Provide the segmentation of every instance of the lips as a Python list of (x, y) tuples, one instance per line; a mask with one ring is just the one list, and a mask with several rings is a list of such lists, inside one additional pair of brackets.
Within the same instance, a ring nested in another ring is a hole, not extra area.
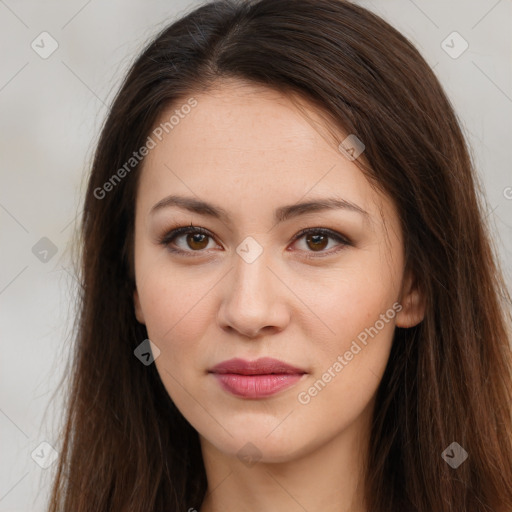
[(252, 361), (248, 361), (237, 358), (231, 359), (218, 364), (210, 370), (211, 373), (224, 374), (253, 375), (284, 374), (303, 374), (307, 372), (302, 369), (292, 366), (282, 361), (275, 359), (266, 357)]
[(255, 361), (247, 361), (236, 358), (221, 363), (215, 366), (209, 371), (216, 379), (224, 390), (238, 397), (254, 399), (268, 397), (297, 383), (308, 372), (273, 358), (261, 358)]

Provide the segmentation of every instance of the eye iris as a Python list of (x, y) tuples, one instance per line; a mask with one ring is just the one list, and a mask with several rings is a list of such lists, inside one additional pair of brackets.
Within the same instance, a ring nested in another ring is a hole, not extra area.
[(306, 241), (308, 244), (311, 242), (313, 243), (313, 247), (309, 246), (315, 250), (320, 250), (324, 249), (327, 245), (327, 243), (328, 237), (322, 234), (312, 235), (311, 234), (306, 236)]
[[(207, 245), (207, 235), (199, 233), (192, 233), (187, 235), (187, 243), (191, 249), (204, 249)], [(194, 245), (195, 244), (199, 244), (199, 247)]]

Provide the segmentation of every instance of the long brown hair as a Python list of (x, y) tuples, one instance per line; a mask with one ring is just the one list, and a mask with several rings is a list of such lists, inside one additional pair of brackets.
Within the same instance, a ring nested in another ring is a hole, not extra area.
[[(130, 69), (112, 105), (99, 138), (84, 203), (77, 272), (81, 284), (73, 359), (69, 369), (66, 414), (49, 511), (183, 511), (201, 506), (207, 486), (198, 435), (173, 404), (160, 379), (154, 364), (145, 367), (134, 355), (134, 350), (147, 336), (146, 327), (137, 322), (134, 314), (133, 233), (137, 181), (143, 162), (125, 167), (134, 152), (143, 147), (163, 110), (207, 90), (221, 79), (233, 78), (267, 86), (283, 93), (298, 93), (316, 107), (334, 127), (357, 136), (365, 145), (364, 157), (355, 161), (371, 182), (395, 201), (404, 234), (407, 268), (412, 270), (427, 305), (424, 320), (414, 328), (396, 328), (389, 361), (378, 391), (368, 459), (365, 463), (366, 506), (369, 512), (483, 512), (512, 510), (512, 365), (510, 343), (510, 299), (489, 232), (481, 190), (468, 147), (453, 108), (433, 72), (410, 42), (381, 18), (363, 8), (343, 0), (232, 0), (206, 3), (169, 25), (147, 46)], [(441, 455), (455, 441), (469, 454), (467, 460), (453, 469)], [(118, 181), (111, 178), (124, 166), (125, 172)]]

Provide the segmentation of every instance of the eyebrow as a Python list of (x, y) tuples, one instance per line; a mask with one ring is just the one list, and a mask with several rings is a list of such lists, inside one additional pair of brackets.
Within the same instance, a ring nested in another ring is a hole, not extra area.
[[(366, 211), (356, 204), (341, 198), (322, 198), (311, 201), (298, 203), (281, 207), (275, 210), (274, 218), (275, 222), (279, 223), (298, 216), (314, 212), (329, 210), (343, 209), (359, 213), (368, 220), (370, 216)], [(169, 195), (158, 202), (150, 209), (150, 215), (154, 215), (156, 212), (169, 207), (177, 207), (197, 214), (211, 217), (222, 221), (228, 223), (230, 218), (228, 212), (220, 206), (216, 206), (205, 201), (190, 197), (175, 195)]]

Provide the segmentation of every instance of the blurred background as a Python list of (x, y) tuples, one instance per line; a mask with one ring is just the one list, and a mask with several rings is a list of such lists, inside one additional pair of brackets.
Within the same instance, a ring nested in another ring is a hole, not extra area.
[[(74, 304), (77, 283), (73, 275), (71, 242), (78, 223), (88, 172), (98, 134), (110, 103), (128, 67), (147, 41), (169, 22), (203, 3), (186, 0), (70, 0), (66, 1), (0, 0), (0, 156), (0, 223), (1, 227), (0, 304), (1, 333), (0, 358), (0, 512), (44, 511), (53, 474), (57, 429), (63, 417), (61, 397), (54, 394), (66, 365), (73, 332)], [(355, 2), (382, 16), (413, 42), (438, 76), (456, 110), (469, 144), (483, 186), (495, 243), (510, 289), (512, 280), (512, 0), (363, 0)]]

